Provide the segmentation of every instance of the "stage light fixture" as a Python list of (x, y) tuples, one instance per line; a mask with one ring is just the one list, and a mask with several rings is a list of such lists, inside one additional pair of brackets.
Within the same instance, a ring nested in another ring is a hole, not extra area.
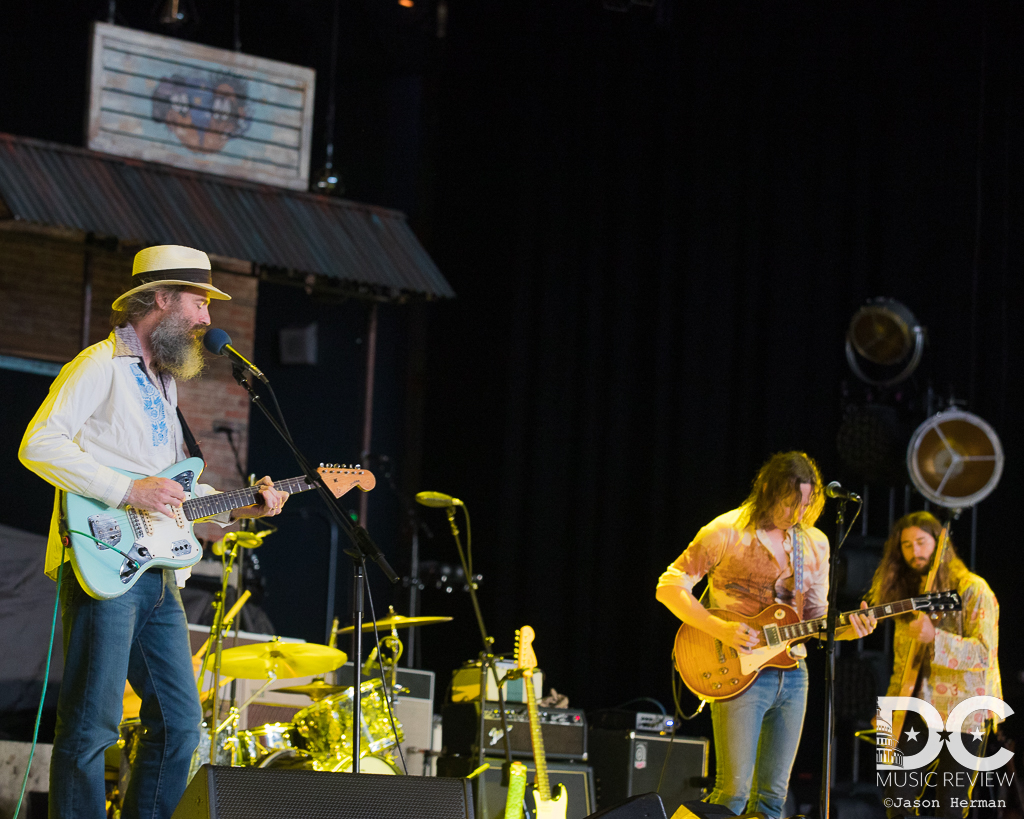
[(911, 375), (920, 363), (925, 343), (925, 331), (911, 311), (893, 298), (881, 297), (867, 301), (852, 317), (846, 336), (846, 356), (851, 369), (859, 379), (874, 386), (887, 387), (900, 383)]
[(1004, 453), (999, 439), (992, 427), (976, 415), (954, 408), (937, 413), (926, 420), (913, 434), (907, 452), (907, 466), (912, 482), (921, 494), (935, 504), (952, 509), (961, 509), (976, 505), (993, 491), (1001, 478), (1004, 462)]

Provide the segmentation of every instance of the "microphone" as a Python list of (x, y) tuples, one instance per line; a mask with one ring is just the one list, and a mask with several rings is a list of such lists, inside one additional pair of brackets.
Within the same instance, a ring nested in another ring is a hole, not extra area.
[(264, 383), (268, 383), (267, 379), (260, 370), (243, 356), (232, 346), (230, 336), (224, 331), (218, 328), (211, 328), (205, 333), (203, 343), (207, 350), (216, 355), (224, 355), (231, 359), (233, 364), (249, 371)]
[(417, 502), (424, 506), (436, 508), (446, 508), (464, 505), (462, 501), (449, 495), (438, 492), (427, 491), (423, 491), (416, 494), (415, 498)]
[(833, 481), (826, 486), (824, 490), (825, 494), (830, 498), (849, 500), (857, 503), (861, 503), (861, 497), (855, 493), (850, 491), (844, 490), (838, 481)]

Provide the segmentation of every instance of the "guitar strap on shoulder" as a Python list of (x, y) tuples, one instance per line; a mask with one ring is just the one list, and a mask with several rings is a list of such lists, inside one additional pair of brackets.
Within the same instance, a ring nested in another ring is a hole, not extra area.
[(176, 411), (181, 427), (186, 447), (191, 457), (197, 457), (204, 460), (201, 450), (180, 409), (176, 407)]
[(795, 607), (800, 621), (804, 619), (803, 611), (804, 607), (803, 575), (804, 563), (804, 535), (801, 527), (799, 524), (791, 529), (792, 539), (792, 555), (794, 574), (794, 599)]

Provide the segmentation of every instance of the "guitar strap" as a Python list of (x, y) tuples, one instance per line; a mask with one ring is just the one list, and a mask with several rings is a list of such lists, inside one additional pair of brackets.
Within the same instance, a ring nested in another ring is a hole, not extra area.
[(190, 456), (199, 458), (204, 460), (201, 450), (180, 409), (176, 407), (176, 411), (182, 430), (185, 443)]
[(804, 605), (803, 577), (804, 561), (804, 543), (805, 537), (801, 525), (798, 524), (791, 529), (792, 543), (792, 555), (794, 574), (794, 600), (797, 613), (800, 620), (804, 619), (803, 609)]

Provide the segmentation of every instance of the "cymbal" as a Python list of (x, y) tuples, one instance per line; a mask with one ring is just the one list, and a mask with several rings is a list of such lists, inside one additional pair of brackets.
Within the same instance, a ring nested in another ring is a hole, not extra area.
[(223, 674), (239, 678), (258, 679), (268, 679), (272, 676), (284, 678), (321, 674), (336, 669), (347, 661), (347, 655), (342, 651), (318, 644), (304, 643), (287, 643), (273, 641), (229, 648), (222, 652), (221, 670)]
[(353, 686), (331, 685), (322, 680), (316, 680), (308, 684), (284, 688), (274, 689), (276, 693), (294, 694), (307, 696), (314, 701), (318, 701), (342, 692), (351, 688)]
[[(405, 628), (451, 621), (453, 617), (443, 616), (426, 616), (408, 617), (398, 614), (394, 614), (376, 621), (377, 629)], [(374, 622), (363, 623), (362, 632), (373, 631), (374, 627)], [(338, 634), (355, 632), (354, 626), (349, 626), (338, 630)]]

